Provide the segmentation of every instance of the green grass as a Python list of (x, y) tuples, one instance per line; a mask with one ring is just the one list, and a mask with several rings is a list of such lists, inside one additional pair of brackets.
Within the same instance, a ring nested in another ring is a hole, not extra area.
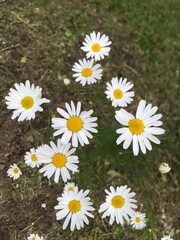
[[(178, 26), (180, 5), (178, 1), (162, 0), (141, 1), (133, 0), (127, 1), (123, 0), (59, 1), (36, 0), (27, 2), (21, 0), (15, 3), (11, 3), (0, 1), (0, 29), (4, 29), (0, 35), (0, 71), (1, 75), (0, 84), (0, 93), (1, 99), (0, 106), (2, 114), (2, 132), (6, 128), (5, 135), (0, 137), (3, 147), (5, 137), (8, 148), (2, 147), (3, 159), (6, 158), (5, 167), (2, 174), (0, 202), (2, 202), (0, 217), (3, 226), (0, 232), (0, 238), (5, 233), (8, 240), (23, 239), (33, 232), (41, 233), (49, 240), (67, 239), (94, 240), (108, 239), (159, 240), (163, 235), (171, 233), (174, 239), (178, 239), (178, 173), (177, 169), (179, 149), (178, 140), (178, 85), (179, 73), (178, 66), (179, 30)], [(97, 211), (95, 213), (95, 218), (90, 225), (80, 231), (71, 233), (69, 229), (62, 231), (62, 224), (56, 221), (54, 207), (57, 203), (56, 198), (60, 195), (63, 188), (63, 183), (55, 184), (52, 179), (51, 183), (39, 174), (37, 170), (27, 168), (23, 161), (24, 154), (31, 147), (54, 140), (51, 125), (51, 118), (56, 114), (56, 107), (64, 107), (64, 103), (71, 100), (81, 101), (85, 110), (94, 109), (94, 116), (98, 117), (98, 134), (94, 134), (94, 138), (89, 145), (78, 149), (77, 153), (80, 159), (80, 172), (73, 176), (73, 180), (78, 184), (79, 188), (90, 189), (90, 195), (97, 210), (105, 198), (104, 189), (110, 186), (127, 185), (137, 192), (138, 210), (146, 213), (148, 220), (147, 227), (141, 231), (136, 231), (126, 224), (122, 227), (117, 225), (109, 226), (108, 219), (102, 220)], [(121, 146), (116, 146), (116, 130), (119, 126), (114, 117), (114, 110), (104, 94), (105, 82), (116, 76), (126, 77), (133, 82), (136, 95), (133, 104), (127, 108), (134, 113), (140, 99), (144, 99), (159, 107), (159, 113), (163, 113), (163, 120), (166, 134), (161, 137), (162, 143), (158, 146), (153, 146), (153, 151), (146, 154), (134, 157), (131, 149), (123, 150)], [(108, 35), (112, 41), (112, 49), (109, 56), (101, 62), (104, 72), (103, 80), (95, 85), (83, 87), (73, 82), (71, 70), (73, 63), (84, 56), (80, 48), (85, 35), (94, 30), (103, 32)], [(27, 78), (43, 88), (43, 96), (51, 99), (51, 103), (45, 109), (31, 124), (34, 130), (26, 123), (18, 124), (10, 119), (11, 113), (7, 113), (4, 98), (15, 82), (24, 82)], [(5, 171), (14, 162), (18, 162), (24, 172), (22, 177), (17, 181), (18, 185), (7, 178)], [(172, 169), (165, 178), (158, 173), (158, 165), (163, 161), (169, 163)], [(66, 87), (63, 82), (65, 77), (71, 79), (71, 84)], [(22, 56), (27, 56), (27, 63), (20, 62)], [(42, 202), (47, 204), (46, 209), (41, 208)]]

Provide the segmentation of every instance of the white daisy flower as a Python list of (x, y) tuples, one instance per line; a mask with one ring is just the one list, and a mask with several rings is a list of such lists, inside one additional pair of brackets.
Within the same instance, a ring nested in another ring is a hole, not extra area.
[(160, 173), (164, 174), (169, 172), (171, 170), (170, 166), (166, 163), (162, 162), (159, 166), (158, 168), (160, 172)]
[(19, 178), (20, 176), (21, 174), (22, 176), (22, 173), (18, 166), (14, 163), (13, 165), (10, 165), (10, 167), (7, 172), (7, 174), (11, 179), (12, 177), (14, 181), (15, 180)]
[(105, 56), (108, 56), (111, 48), (109, 46), (113, 42), (109, 41), (109, 37), (104, 34), (101, 37), (101, 33), (99, 32), (96, 34), (94, 30), (90, 35), (91, 36), (86, 35), (85, 40), (85, 42), (83, 42), (83, 46), (80, 48), (84, 51), (87, 52), (86, 57), (89, 58), (89, 57), (94, 58), (97, 62), (97, 60), (104, 59)]
[(73, 77), (77, 78), (75, 80), (76, 82), (80, 82), (81, 85), (84, 86), (87, 84), (90, 85), (95, 83), (102, 78), (102, 75), (103, 69), (102, 69), (100, 64), (95, 64), (94, 66), (94, 59), (90, 60), (82, 59), (84, 60), (79, 60), (79, 63), (76, 62), (73, 66), (72, 71), (76, 72), (73, 75)]
[(162, 121), (160, 121), (160, 120), (162, 116), (161, 114), (155, 114), (158, 109), (156, 106), (152, 108), (152, 104), (148, 104), (146, 107), (146, 101), (142, 99), (139, 103), (136, 113), (136, 117), (129, 113), (123, 109), (116, 111), (115, 119), (121, 124), (125, 126), (125, 127), (117, 129), (116, 133), (120, 134), (116, 142), (118, 144), (122, 143), (124, 140), (123, 147), (125, 149), (127, 149), (130, 145), (132, 141), (133, 151), (133, 152), (135, 156), (139, 154), (139, 147), (143, 153), (144, 154), (146, 154), (146, 147), (148, 150), (152, 150), (152, 147), (150, 141), (151, 141), (157, 144), (160, 144), (160, 140), (156, 137), (153, 135), (159, 135), (164, 134), (165, 130), (159, 127), (160, 126), (162, 125)]
[(54, 180), (58, 184), (60, 175), (61, 175), (64, 182), (67, 182), (68, 179), (71, 179), (69, 172), (69, 170), (75, 172), (77, 172), (78, 168), (77, 163), (79, 163), (78, 157), (75, 155), (71, 155), (77, 150), (74, 148), (70, 149), (72, 144), (68, 143), (67, 145), (62, 144), (61, 140), (59, 138), (57, 141), (57, 145), (52, 141), (50, 142), (50, 146), (46, 145), (44, 145), (39, 149), (41, 150), (37, 150), (37, 153), (39, 157), (39, 161), (44, 164), (46, 165), (40, 169), (39, 172), (44, 174), (48, 179), (55, 173)]
[(63, 134), (61, 139), (62, 143), (66, 144), (71, 140), (73, 148), (74, 147), (78, 147), (78, 143), (79, 141), (80, 145), (84, 146), (84, 144), (89, 144), (89, 140), (88, 138), (92, 139), (93, 137), (91, 133), (89, 132), (97, 133), (97, 130), (94, 128), (97, 127), (97, 123), (94, 122), (97, 120), (97, 117), (90, 117), (93, 112), (93, 110), (85, 111), (86, 112), (81, 112), (81, 104), (79, 101), (76, 108), (72, 100), (71, 102), (71, 106), (67, 103), (65, 103), (66, 108), (68, 112), (65, 111), (61, 108), (57, 108), (58, 113), (63, 117), (61, 118), (52, 118), (52, 127), (56, 130), (58, 130), (52, 135), (57, 136)]
[(165, 235), (167, 236), (162, 237), (161, 240), (173, 240), (173, 237), (172, 239), (170, 235)]
[(78, 191), (78, 187), (77, 186), (76, 187), (74, 183), (70, 182), (66, 184), (64, 188), (64, 191), (69, 191), (67, 192), (72, 191), (74, 191), (72, 192)]
[(41, 164), (40, 160), (39, 162), (39, 156), (38, 158), (37, 151), (33, 148), (32, 148), (27, 152), (26, 153), (24, 157), (25, 163), (29, 166), (33, 168), (38, 167), (38, 169)]
[(43, 240), (44, 238), (43, 237), (38, 235), (39, 234), (32, 234), (26, 239), (29, 240)]
[(95, 217), (89, 212), (96, 210), (92, 207), (92, 202), (90, 202), (90, 197), (86, 196), (89, 194), (89, 190), (84, 191), (80, 189), (79, 193), (78, 191), (66, 191), (61, 195), (63, 196), (56, 198), (59, 202), (57, 206), (55, 206), (55, 210), (59, 210), (56, 214), (56, 220), (60, 220), (66, 217), (66, 218), (63, 225), (63, 230), (66, 229), (66, 228), (70, 221), (71, 220), (70, 228), (72, 232), (76, 227), (78, 230), (84, 227), (84, 223), (89, 225), (89, 221), (87, 217), (87, 216), (93, 218)]
[(132, 198), (136, 195), (134, 192), (130, 192), (131, 188), (127, 188), (126, 184), (125, 186), (122, 186), (115, 188), (111, 186), (110, 189), (110, 191), (106, 190), (105, 191), (107, 194), (106, 198), (106, 202), (101, 205), (99, 211), (100, 213), (104, 212), (101, 218), (110, 217), (110, 219), (109, 223), (112, 225), (115, 220), (117, 224), (122, 224), (124, 223), (124, 219), (129, 222), (130, 221), (129, 216), (131, 217), (133, 216), (135, 212), (133, 209), (138, 207), (134, 204), (136, 201), (136, 200)]
[(42, 88), (38, 87), (40, 86), (35, 87), (33, 83), (31, 86), (29, 80), (28, 80), (24, 83), (26, 84), (21, 83), (19, 84), (15, 83), (15, 89), (11, 88), (8, 96), (5, 97), (8, 110), (9, 109), (13, 109), (14, 111), (12, 116), (12, 120), (18, 117), (18, 121), (30, 120), (35, 118), (35, 113), (38, 111), (43, 111), (43, 109), (40, 105), (44, 103), (48, 103), (51, 101), (45, 98), (41, 98), (42, 92), (41, 94)]
[(107, 83), (107, 87), (105, 93), (108, 96), (106, 97), (112, 101), (112, 106), (117, 107), (127, 107), (127, 105), (131, 103), (133, 100), (134, 95), (134, 91), (129, 91), (134, 85), (129, 82), (128, 83), (126, 77), (125, 79), (121, 78), (119, 80), (116, 76), (115, 78), (112, 78), (111, 83)]
[(130, 223), (134, 229), (140, 230), (144, 228), (146, 225), (146, 220), (147, 222), (146, 217), (146, 215), (144, 213), (136, 212), (132, 218), (131, 216)]

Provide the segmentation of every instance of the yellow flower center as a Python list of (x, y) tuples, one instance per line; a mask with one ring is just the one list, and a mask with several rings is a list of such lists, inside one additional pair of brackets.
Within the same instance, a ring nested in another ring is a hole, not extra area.
[(32, 154), (31, 157), (32, 162), (33, 161), (37, 161), (38, 158), (36, 154)]
[(28, 109), (32, 108), (33, 104), (34, 106), (34, 101), (32, 97), (28, 96), (25, 97), (21, 100), (21, 104), (23, 108)]
[(124, 204), (124, 198), (122, 196), (116, 195), (118, 196), (114, 196), (111, 201), (112, 204), (114, 208), (122, 208)]
[(71, 200), (68, 205), (69, 211), (73, 213), (79, 212), (81, 208), (81, 204), (79, 200)]
[(73, 187), (69, 187), (68, 190), (69, 191), (74, 191), (74, 188)]
[(136, 217), (135, 220), (138, 224), (141, 220), (140, 217)]
[(143, 124), (142, 120), (135, 118), (131, 120), (130, 120), (128, 124), (129, 129), (132, 134), (137, 134), (135, 135), (141, 134), (144, 130), (144, 122)]
[(92, 48), (92, 51), (97, 52), (99, 52), (101, 49), (101, 45), (97, 43), (93, 44), (91, 48)]
[(36, 240), (36, 237), (34, 237), (30, 240)]
[(117, 99), (121, 99), (123, 97), (123, 93), (120, 89), (116, 89), (116, 91), (115, 89), (113, 93), (115, 98)]
[(92, 75), (92, 70), (89, 68), (84, 68), (82, 71), (82, 75), (87, 78), (88, 77)]
[(65, 155), (61, 153), (57, 153), (53, 156), (52, 161), (52, 162), (56, 168), (60, 168), (64, 166), (65, 165), (67, 160), (66, 159)]
[(14, 174), (18, 174), (19, 173), (19, 169), (18, 168), (14, 168), (13, 172), (14, 170)]
[(84, 123), (83, 122), (81, 118), (77, 116), (74, 116), (70, 117), (67, 121), (67, 128), (72, 132), (77, 132), (81, 130), (83, 126)]

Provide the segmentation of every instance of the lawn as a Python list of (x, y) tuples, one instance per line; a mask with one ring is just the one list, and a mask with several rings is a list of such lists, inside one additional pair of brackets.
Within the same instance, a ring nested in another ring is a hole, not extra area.
[[(24, 240), (32, 233), (36, 232), (44, 236), (44, 240), (107, 240), (111, 239), (132, 240), (158, 240), (165, 235), (171, 235), (174, 239), (179, 240), (178, 211), (179, 207), (178, 188), (179, 120), (178, 112), (179, 102), (179, 91), (178, 87), (179, 71), (179, 20), (180, 2), (176, 0), (146, 0), (142, 1), (132, 0), (92, 0), (88, 1), (74, 0), (58, 0), (0, 1), (0, 131), (0, 240)], [(51, 118), (57, 116), (56, 107), (64, 107), (66, 102), (72, 101), (76, 102), (81, 101), (84, 110), (94, 109), (93, 115), (98, 117), (98, 132), (88, 145), (77, 149), (77, 154), (80, 160), (79, 167), (80, 171), (72, 176), (72, 180), (78, 185), (79, 189), (90, 189), (90, 196), (96, 210), (94, 220), (90, 220), (90, 224), (79, 231), (62, 230), (62, 221), (57, 222), (54, 207), (57, 203), (57, 197), (61, 195), (64, 187), (63, 180), (56, 184), (53, 179), (49, 180), (39, 173), (38, 169), (33, 169), (24, 164), (24, 155), (30, 149), (58, 139), (52, 135), (54, 131), (51, 125)], [(163, 127), (166, 131), (164, 135), (160, 136), (161, 145), (153, 145), (153, 150), (145, 155), (141, 154), (134, 156), (131, 148), (124, 150), (121, 145), (116, 145), (117, 134), (115, 130), (120, 127), (114, 116), (115, 110), (104, 94), (106, 83), (116, 76), (125, 77), (134, 84), (135, 97), (133, 103), (127, 107), (127, 111), (135, 113), (138, 103), (142, 99), (158, 107), (158, 112), (163, 115)], [(135, 192), (139, 211), (145, 212), (148, 220), (146, 228), (140, 231), (134, 230), (127, 223), (123, 226), (114, 224), (110, 227), (108, 218), (102, 219), (97, 210), (105, 198), (104, 189), (113, 186), (127, 185)], [(80, 49), (85, 36), (93, 31), (100, 32), (106, 34), (112, 42), (110, 55), (100, 62), (104, 70), (102, 79), (96, 84), (84, 87), (74, 81), (72, 75), (72, 67), (75, 62), (85, 56), (84, 52)], [(43, 113), (38, 113), (35, 120), (20, 122), (11, 119), (12, 111), (8, 110), (4, 99), (8, 94), (9, 90), (14, 84), (24, 82), (28, 79), (43, 90), (43, 96), (51, 100), (51, 104), (45, 104)], [(12, 163), (17, 163), (23, 173), (21, 177), (15, 181), (7, 177), (6, 171)], [(167, 162), (171, 167), (171, 171), (165, 175), (160, 174), (158, 167), (161, 162)], [(69, 85), (64, 84), (65, 77), (71, 80)], [(41, 204), (46, 204), (45, 209)]]

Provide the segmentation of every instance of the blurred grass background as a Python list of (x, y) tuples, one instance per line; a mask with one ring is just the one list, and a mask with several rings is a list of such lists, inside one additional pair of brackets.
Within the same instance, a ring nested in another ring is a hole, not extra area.
[[(35, 231), (44, 235), (47, 240), (72, 239), (89, 240), (93, 239), (104, 240), (112, 239), (157, 240), (166, 234), (171, 234), (174, 239), (178, 239), (178, 164), (179, 146), (178, 142), (179, 132), (178, 98), (179, 94), (178, 82), (179, 76), (179, 18), (180, 2), (175, 0), (153, 0), (147, 1), (127, 0), (97, 0), (83, 1), (58, 0), (4, 1), (0, 0), (0, 7), (0, 98), (1, 117), (0, 121), (1, 163), (0, 220), (0, 239), (5, 240), (23, 239)], [(94, 109), (94, 116), (98, 117), (99, 133), (95, 135), (90, 145), (78, 149), (77, 153), (80, 159), (80, 172), (71, 178), (82, 188), (91, 190), (91, 196), (96, 208), (104, 201), (105, 197), (104, 189), (110, 186), (127, 185), (137, 192), (138, 210), (146, 213), (148, 220), (147, 227), (141, 231), (132, 230), (129, 225), (122, 226), (114, 225), (110, 227), (107, 219), (102, 220), (96, 210), (95, 219), (90, 225), (78, 232), (62, 231), (62, 224), (56, 221), (54, 207), (57, 203), (56, 198), (62, 193), (63, 183), (56, 184), (41, 176), (38, 171), (25, 166), (23, 156), (28, 149), (53, 140), (51, 124), (51, 118), (56, 114), (56, 107), (64, 107), (64, 102), (81, 101), (84, 110)], [(159, 107), (159, 113), (163, 114), (163, 126), (166, 130), (166, 134), (161, 137), (162, 143), (158, 146), (153, 146), (153, 151), (137, 157), (133, 156), (131, 149), (123, 150), (121, 146), (116, 146), (116, 130), (119, 126), (114, 117), (114, 109), (106, 98), (104, 92), (106, 82), (117, 76), (126, 77), (134, 83), (135, 96), (134, 102), (126, 109), (134, 113), (139, 101), (143, 99)], [(96, 85), (83, 87), (73, 81), (71, 68), (74, 62), (86, 56), (80, 49), (84, 36), (94, 30), (107, 34), (112, 42), (112, 48), (110, 54), (105, 60), (101, 61), (104, 71), (103, 79)], [(51, 99), (51, 104), (44, 106), (44, 112), (36, 117), (31, 123), (33, 127), (33, 132), (28, 123), (18, 123), (9, 119), (12, 113), (7, 111), (4, 98), (15, 82), (23, 82), (27, 79), (43, 88), (43, 96)], [(6, 169), (15, 161), (22, 169), (23, 175), (18, 181), (14, 182), (6, 177)], [(158, 171), (158, 165), (163, 161), (169, 163), (172, 169), (164, 178)], [(68, 78), (72, 81), (69, 86), (64, 85), (63, 78)], [(21, 62), (22, 56), (27, 58), (26, 64)], [(47, 207), (41, 209), (41, 203), (46, 203)]]

